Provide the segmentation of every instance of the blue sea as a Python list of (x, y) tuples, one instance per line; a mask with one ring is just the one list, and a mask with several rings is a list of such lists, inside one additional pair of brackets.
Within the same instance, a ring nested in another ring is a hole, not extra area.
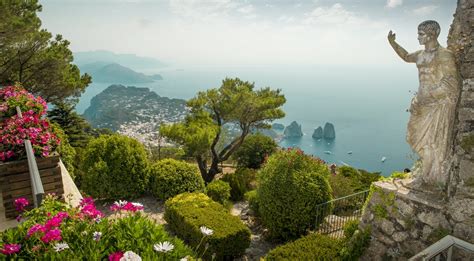
[[(144, 71), (144, 73), (160, 73), (164, 79), (150, 84), (140, 84), (139, 87), (148, 87), (161, 96), (186, 99), (193, 97), (198, 91), (219, 87), (225, 77), (238, 77), (243, 80), (255, 82), (255, 88), (268, 87), (281, 89), (287, 100), (283, 108), (286, 114), (285, 118), (275, 121), (287, 125), (294, 121), (302, 125), (304, 136), (296, 139), (285, 139), (280, 142), (281, 147), (299, 147), (307, 153), (320, 157), (327, 162), (339, 165), (348, 165), (370, 171), (380, 171), (385, 175), (411, 167), (416, 158), (405, 140), (406, 130), (409, 114), (406, 110), (409, 106), (412, 94), (418, 88), (417, 69), (404, 64), (393, 66), (258, 66), (236, 67), (196, 67), (168, 68)], [(79, 113), (83, 113), (90, 103), (90, 99), (114, 83), (92, 83), (82, 96), (76, 108)], [(336, 131), (336, 139), (331, 141), (314, 140), (311, 136), (315, 128), (322, 126), (327, 122), (333, 123)], [(331, 154), (323, 153), (330, 150)], [(387, 158), (383, 163), (382, 157)]]

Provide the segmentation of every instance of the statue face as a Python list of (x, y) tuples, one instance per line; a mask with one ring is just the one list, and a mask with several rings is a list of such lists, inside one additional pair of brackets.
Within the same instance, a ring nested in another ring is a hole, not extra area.
[(431, 40), (431, 37), (423, 31), (421, 30), (419, 30), (418, 33), (418, 40), (420, 45), (424, 45)]

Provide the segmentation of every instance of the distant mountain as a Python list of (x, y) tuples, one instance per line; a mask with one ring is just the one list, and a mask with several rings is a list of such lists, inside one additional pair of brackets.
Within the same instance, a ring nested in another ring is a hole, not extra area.
[(134, 54), (118, 54), (108, 51), (102, 50), (97, 51), (79, 52), (74, 53), (74, 63), (78, 65), (82, 65), (89, 64), (97, 62), (104, 62), (108, 64), (115, 63), (131, 68), (135, 70), (146, 69), (153, 69), (162, 67), (166, 66), (164, 63), (154, 58), (148, 57), (141, 57)]
[(186, 108), (186, 101), (181, 99), (172, 99), (165, 97), (161, 97), (154, 92), (147, 88), (127, 87), (120, 85), (111, 85), (102, 92), (92, 98), (90, 106), (85, 111), (84, 116), (91, 124), (95, 128), (108, 128), (112, 130), (135, 138), (145, 143), (152, 143), (158, 141), (158, 128), (161, 123), (177, 122), (183, 120), (188, 111)]
[(135, 71), (131, 69), (116, 63), (109, 64), (106, 62), (99, 61), (101, 62), (96, 62), (79, 66), (81, 73), (87, 73), (92, 76), (93, 82), (112, 83), (128, 84), (133, 83), (149, 83), (158, 80), (162, 79), (161, 75), (157, 74), (150, 76)]

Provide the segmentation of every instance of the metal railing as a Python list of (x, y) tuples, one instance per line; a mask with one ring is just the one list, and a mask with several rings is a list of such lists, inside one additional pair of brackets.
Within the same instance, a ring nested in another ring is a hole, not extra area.
[(439, 261), (443, 260), (450, 261), (452, 260), (453, 252), (453, 248), (456, 247), (472, 254), (474, 254), (474, 244), (472, 244), (452, 236), (448, 235), (443, 238), (435, 243), (416, 255), (410, 258), (409, 261), (415, 261), (421, 260), (426, 261), (430, 260)]
[[(25, 138), (24, 143), (26, 152), (30, 176), (34, 206), (36, 208), (41, 204), (44, 194), (44, 190), (35, 158), (32, 146), (30, 140), (26, 139)], [(23, 117), (20, 108), (17, 106), (16, 108), (18, 117), (21, 118)]]
[(363, 191), (339, 198), (320, 204), (316, 206), (316, 217), (315, 221), (316, 227), (316, 231), (321, 234), (325, 234), (330, 236), (339, 238), (344, 236), (344, 227), (347, 222), (354, 220), (359, 220), (362, 216), (362, 209), (370, 191), (368, 190)]

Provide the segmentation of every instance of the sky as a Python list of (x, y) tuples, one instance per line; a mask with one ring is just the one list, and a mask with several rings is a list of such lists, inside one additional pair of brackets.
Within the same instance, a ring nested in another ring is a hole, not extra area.
[(72, 51), (109, 50), (118, 53), (129, 53), (156, 58), (168, 64), (177, 66), (190, 65), (232, 66), (269, 65), (391, 65), (396, 58), (386, 39), (389, 30), (393, 30), (397, 36), (397, 41), (409, 51), (414, 51), (422, 48), (417, 41), (417, 25), (424, 20), (437, 20), (441, 26), (440, 42), (444, 47), (456, 7), (456, 0), (308, 0), (300, 1), (274, 0), (114, 0), (40, 0), (44, 10), (39, 14), (44, 28), (55, 34), (61, 34), (70, 41)]

